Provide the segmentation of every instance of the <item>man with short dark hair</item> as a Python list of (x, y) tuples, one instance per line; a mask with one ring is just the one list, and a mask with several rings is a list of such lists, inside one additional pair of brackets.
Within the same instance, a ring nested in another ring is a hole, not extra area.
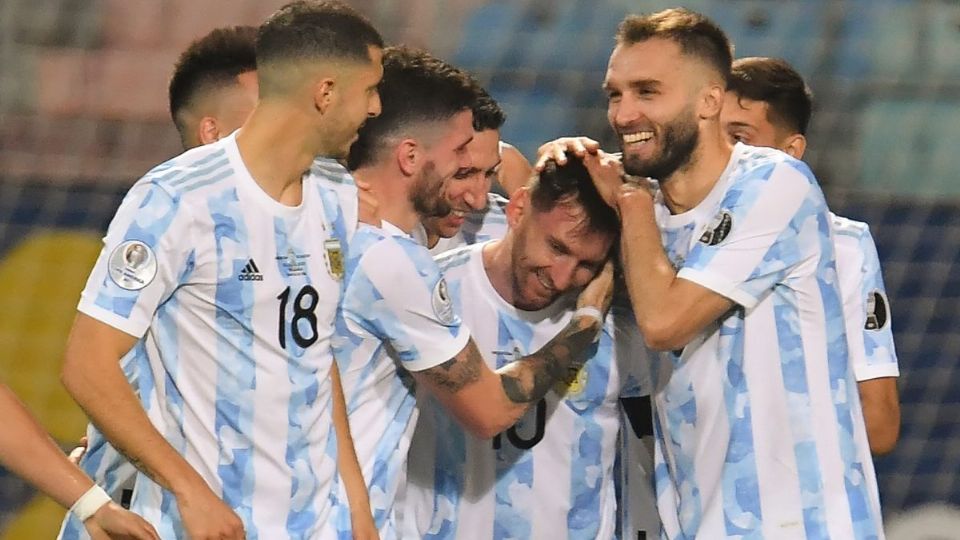
[(471, 166), (457, 172), (450, 184), (470, 185), (478, 197), (482, 195), (486, 200), (484, 207), (469, 213), (453, 210), (446, 215), (426, 218), (414, 232), (414, 237), (428, 248), (432, 254), (437, 255), (460, 246), (502, 237), (506, 230), (504, 211), (507, 202), (504, 198), (489, 191), (500, 170), (502, 163), (501, 154), (500, 129), (506, 119), (506, 115), (495, 100), (483, 89), (477, 87), (478, 96), (472, 108), (474, 136), (467, 146), (471, 162)]
[[(778, 538), (868, 538), (883, 535), (874, 482), (865, 481), (871, 460), (848, 354), (828, 209), (813, 174), (806, 165), (777, 150), (728, 144), (718, 121), (730, 77), (731, 45), (721, 29), (702, 15), (683, 9), (672, 9), (645, 16), (628, 16), (620, 25), (604, 83), (608, 96), (608, 119), (621, 141), (622, 166), (606, 154), (590, 155), (585, 160), (603, 196), (622, 218), (621, 254), (632, 306), (646, 343), (662, 352), (661, 370), (655, 371), (654, 418), (658, 506), (664, 532), (668, 538), (751, 536)], [(586, 153), (591, 143), (563, 141), (546, 149), (544, 159), (568, 149)], [(624, 174), (658, 179), (660, 189), (653, 191), (641, 182), (624, 182)]]
[[(368, 182), (379, 198), (382, 228), (361, 227), (352, 241), (347, 259), (338, 359), (357, 453), (370, 489), (371, 505), (383, 538), (397, 535), (394, 504), (405, 467), (410, 438), (416, 419), (416, 405), (410, 382), (431, 393), (471, 432), (487, 439), (510, 427), (577, 363), (581, 362), (600, 328), (600, 317), (608, 306), (612, 278), (605, 273), (580, 294), (579, 305), (583, 307), (557, 337), (536, 351), (494, 371), (487, 366), (452, 304), (451, 291), (427, 249), (409, 235), (425, 217), (446, 215), (451, 209), (468, 211), (485, 201), (465, 192), (460, 197), (450, 196), (456, 173), (472, 166), (467, 146), (474, 136), (471, 110), (476, 99), (476, 85), (468, 75), (425, 53), (397, 47), (384, 54), (384, 77), (380, 88), (384, 112), (361, 129), (348, 161), (357, 179)], [(523, 278), (537, 281), (531, 288), (539, 295), (553, 295), (567, 277), (532, 271)]]
[(724, 108), (721, 117), (722, 128), (732, 141), (755, 146), (770, 146), (781, 150), (800, 160), (806, 148), (806, 135), (813, 108), (813, 94), (801, 76), (785, 60), (770, 58), (743, 58), (733, 62)]
[(169, 111), (185, 149), (214, 142), (231, 133), (243, 124), (256, 104), (258, 93), (256, 54), (255, 49), (257, 28), (249, 26), (236, 26), (216, 29), (192, 43), (178, 58), (169, 85)]
[[(900, 414), (896, 382), (899, 371), (892, 331), (891, 317), (875, 243), (866, 223), (831, 214), (840, 290), (842, 294), (850, 359), (858, 385), (862, 409), (871, 451), (878, 456), (892, 451), (898, 439)], [(777, 148), (798, 159), (802, 159), (807, 143), (806, 134), (812, 108), (812, 94), (801, 76), (786, 61), (772, 58), (743, 58), (733, 62), (731, 81), (721, 115), (721, 122), (730, 142)]]
[[(307, 174), (316, 156), (344, 157), (361, 124), (380, 110), (377, 87), (381, 74), (382, 39), (366, 19), (339, 2), (296, 2), (283, 7), (260, 26), (256, 42), (260, 103), (240, 130), (214, 143), (198, 147), (152, 170), (132, 188), (110, 226), (101, 256), (89, 279), (68, 344), (63, 371), (63, 383), (109, 440), (141, 470), (131, 507), (155, 525), (163, 538), (327, 538), (335, 534), (329, 521), (335, 470), (332, 440), (331, 336), (340, 289), (337, 261), (355, 223), (356, 192)], [(119, 358), (132, 354), (140, 367), (139, 391), (146, 413), (119, 368)], [(148, 255), (136, 269), (117, 257), (137, 245)]]
[[(404, 537), (481, 538), (613, 538), (616, 529), (613, 466), (620, 426), (618, 398), (648, 393), (645, 356), (638, 330), (629, 312), (614, 308), (585, 364), (576, 366), (519, 421), (492, 441), (469, 434), (432, 396), (419, 396), (421, 413), (411, 445), (404, 495)], [(573, 314), (575, 298), (571, 294), (600, 272), (620, 229), (614, 211), (602, 201), (580, 159), (572, 159), (560, 167), (551, 162), (529, 185), (518, 190), (505, 208), (509, 227), (504, 238), (478, 244), (437, 257), (456, 306), (487, 364), (494, 370), (540, 347), (568, 323)], [(548, 274), (555, 287), (551, 295), (541, 295), (531, 274)]]

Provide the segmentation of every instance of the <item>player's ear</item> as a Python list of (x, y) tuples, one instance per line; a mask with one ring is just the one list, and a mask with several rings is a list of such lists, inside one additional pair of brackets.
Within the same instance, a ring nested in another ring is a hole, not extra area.
[(422, 159), (422, 148), (415, 139), (403, 139), (396, 147), (395, 154), (398, 166), (405, 176), (413, 176), (417, 172), (421, 165)]
[(784, 152), (797, 159), (802, 159), (806, 146), (806, 140), (804, 135), (798, 133), (788, 136), (780, 145), (780, 147)]
[(699, 117), (702, 119), (715, 118), (719, 118), (720, 113), (723, 105), (726, 92), (723, 87), (718, 83), (711, 82), (703, 91), (699, 106)]
[(325, 114), (334, 100), (335, 81), (330, 77), (321, 79), (314, 84), (313, 91), (313, 98), (315, 107), (321, 114)]
[(524, 214), (529, 211), (531, 202), (530, 197), (530, 190), (528, 186), (523, 186), (515, 191), (509, 200), (505, 210), (508, 226), (513, 229), (518, 226)]
[(197, 130), (198, 139), (203, 146), (217, 141), (221, 138), (219, 127), (215, 118), (209, 116), (205, 116), (200, 121)]

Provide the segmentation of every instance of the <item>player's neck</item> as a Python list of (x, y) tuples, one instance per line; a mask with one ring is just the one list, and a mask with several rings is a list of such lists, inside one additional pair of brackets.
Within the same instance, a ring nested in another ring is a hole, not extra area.
[(689, 162), (660, 184), (665, 203), (673, 215), (686, 212), (694, 208), (707, 197), (729, 163), (732, 151), (732, 147), (720, 136), (702, 137)]
[(302, 114), (280, 104), (261, 101), (237, 135), (237, 145), (243, 162), (258, 185), (271, 197), (283, 204), (294, 206), (299, 205), (302, 198), (302, 176), (309, 168), (318, 153), (314, 147), (312, 130), (302, 119)]
[(482, 250), (483, 266), (486, 274), (493, 288), (503, 300), (512, 305), (514, 301), (511, 270), (512, 266), (510, 242), (506, 239), (492, 241), (486, 244)]
[(413, 231), (420, 219), (410, 201), (409, 194), (404, 191), (406, 183), (403, 178), (399, 178), (385, 165), (374, 165), (372, 166), (362, 167), (352, 172), (355, 178), (369, 184), (378, 202), (378, 213), (381, 219), (388, 222), (409, 234)]

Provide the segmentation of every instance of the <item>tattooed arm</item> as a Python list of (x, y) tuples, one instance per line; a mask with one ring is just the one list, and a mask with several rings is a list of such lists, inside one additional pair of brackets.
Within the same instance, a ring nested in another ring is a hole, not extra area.
[[(585, 362), (587, 353), (601, 328), (601, 322), (592, 317), (577, 316), (556, 336), (539, 350), (502, 367), (495, 371), (487, 365), (472, 339), (454, 358), (435, 367), (413, 373), (419, 383), (427, 387), (464, 427), (479, 437), (490, 438), (515, 424), (528, 408), (544, 396), (555, 383), (567, 374), (571, 367)], [(605, 312), (609, 307), (612, 290), (612, 266), (608, 264), (603, 271), (581, 294), (577, 307), (595, 307)]]

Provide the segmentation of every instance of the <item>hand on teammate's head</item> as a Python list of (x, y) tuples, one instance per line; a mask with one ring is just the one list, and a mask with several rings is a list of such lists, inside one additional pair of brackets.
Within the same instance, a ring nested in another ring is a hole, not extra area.
[(534, 169), (537, 172), (542, 171), (545, 163), (551, 159), (562, 165), (566, 163), (566, 155), (570, 153), (582, 158), (590, 154), (596, 154), (600, 149), (599, 143), (587, 137), (564, 137), (545, 143), (538, 148), (537, 159)]
[(613, 208), (617, 208), (616, 200), (624, 181), (624, 171), (619, 156), (598, 150), (594, 153), (588, 154), (583, 158), (583, 162), (591, 177), (600, 195), (607, 204)]

